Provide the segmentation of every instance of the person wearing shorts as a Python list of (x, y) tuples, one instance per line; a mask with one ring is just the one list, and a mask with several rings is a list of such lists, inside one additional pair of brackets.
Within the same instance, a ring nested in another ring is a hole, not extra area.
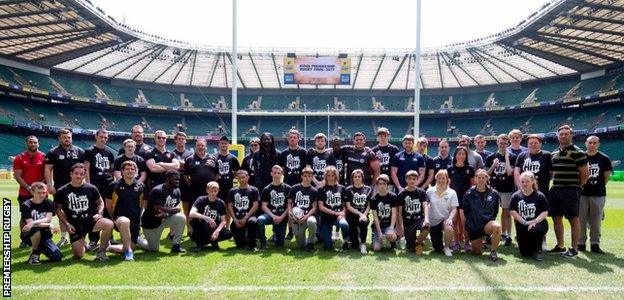
[(476, 171), (476, 185), (470, 188), (463, 197), (461, 214), (466, 221), (465, 228), (472, 245), (471, 252), (477, 255), (481, 255), (482, 251), (483, 238), (487, 236), (491, 236), (491, 252), (488, 258), (495, 263), (498, 259), (497, 249), (501, 239), (502, 227), (496, 220), (500, 203), (500, 198), (497, 191), (488, 185), (489, 176), (483, 168)]
[[(572, 258), (578, 255), (577, 247), (579, 242), (580, 229), (579, 214), (580, 188), (585, 185), (589, 177), (589, 169), (587, 163), (587, 156), (582, 150), (573, 144), (573, 131), (571, 127), (566, 124), (558, 128), (557, 135), (559, 143), (559, 148), (552, 153), (553, 177), (553, 183), (549, 195), (549, 205), (550, 209), (549, 214), (553, 219), (554, 228), (557, 241), (557, 245), (548, 252), (553, 253), (559, 253), (567, 258)], [(563, 216), (569, 221), (571, 229), (571, 246), (567, 251), (564, 247), (564, 237)]]
[(497, 138), (498, 151), (492, 154), (486, 158), (485, 163), (486, 169), (490, 178), (490, 185), (498, 192), (501, 199), (502, 215), (501, 214), (502, 232), (502, 238), (506, 247), (512, 245), (511, 230), (511, 217), (509, 213), (509, 205), (511, 200), (511, 196), (515, 189), (514, 177), (513, 174), (516, 161), (516, 156), (507, 151), (509, 144), (509, 137), (505, 134), (500, 134)]

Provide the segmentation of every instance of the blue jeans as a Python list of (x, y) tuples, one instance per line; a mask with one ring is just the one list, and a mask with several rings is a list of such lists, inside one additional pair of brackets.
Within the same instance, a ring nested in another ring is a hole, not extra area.
[(273, 231), (275, 235), (275, 244), (278, 246), (283, 246), (285, 242), (285, 237), (288, 220), (285, 217), (280, 224), (275, 224), (273, 223), (273, 219), (267, 214), (264, 214), (257, 218), (257, 224), (258, 228), (257, 232), (259, 241), (260, 243), (260, 247), (266, 247), (266, 243), (265, 226), (268, 224), (273, 224)]
[(327, 218), (321, 218), (321, 237), (322, 235), (324, 249), (332, 249), (333, 245), (332, 236), (332, 227), (335, 226), (340, 227), (342, 235), (344, 241), (347, 243), (349, 235), (349, 225), (345, 218), (339, 219), (327, 220)]

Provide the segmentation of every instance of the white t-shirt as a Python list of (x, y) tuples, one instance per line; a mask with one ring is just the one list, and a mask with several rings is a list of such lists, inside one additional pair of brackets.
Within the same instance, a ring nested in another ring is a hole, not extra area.
[(448, 188), (439, 198), (436, 191), (436, 186), (429, 188), (426, 192), (428, 198), (430, 202), (429, 215), (429, 220), (432, 226), (436, 226), (448, 218), (452, 209), (459, 206), (457, 195), (454, 189)]

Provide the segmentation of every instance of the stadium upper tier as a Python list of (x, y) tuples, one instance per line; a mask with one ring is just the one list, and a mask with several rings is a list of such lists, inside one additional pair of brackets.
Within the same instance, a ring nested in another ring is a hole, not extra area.
[[(131, 104), (156, 105), (168, 107), (189, 107), (226, 110), (231, 108), (231, 94), (226, 91), (193, 87), (184, 88), (154, 84), (143, 84), (139, 87), (112, 82), (108, 79), (55, 72), (50, 76), (38, 73), (0, 65), (0, 81), (16, 84), (28, 89), (38, 89), (59, 94), (90, 98), (95, 100), (116, 101)], [(580, 81), (575, 76), (551, 81), (543, 81), (501, 89), (501, 87), (484, 88), (473, 91), (454, 91), (450, 94), (437, 92), (424, 91), (421, 96), (420, 109), (425, 112), (438, 111), (460, 111), (464, 109), (489, 108), (528, 105), (578, 97), (624, 89), (624, 77), (619, 69), (606, 75)], [(340, 94), (317, 93), (309, 90), (287, 94), (263, 90), (250, 95), (248, 91), (242, 91), (238, 98), (238, 109), (251, 111), (258, 110), (278, 111), (297, 110), (310, 110), (355, 111), (381, 111), (404, 112), (413, 110), (413, 96), (408, 93), (390, 96), (382, 91), (372, 91), (368, 93)]]
[[(254, 50), (239, 52), (238, 57), (231, 57), (230, 49), (195, 45), (142, 32), (117, 21), (86, 0), (9, 0), (0, 2), (0, 56), (46, 70), (56, 69), (110, 78), (170, 85), (227, 88), (232, 85), (232, 58), (238, 61), (239, 70), (236, 79), (242, 89), (328, 89), (351, 90), (409, 90), (415, 88), (415, 63), (412, 49), (374, 51), (304, 49)], [(526, 82), (574, 74), (580, 74), (619, 66), (624, 59), (624, 54), (621, 50), (624, 33), (624, 6), (621, 1), (603, 0), (553, 0), (514, 27), (484, 38), (454, 44), (439, 48), (423, 49), (421, 59), (420, 87), (426, 90), (473, 87)], [(299, 56), (335, 56), (346, 54), (351, 60), (351, 85), (283, 85), (283, 57), (289, 53)]]

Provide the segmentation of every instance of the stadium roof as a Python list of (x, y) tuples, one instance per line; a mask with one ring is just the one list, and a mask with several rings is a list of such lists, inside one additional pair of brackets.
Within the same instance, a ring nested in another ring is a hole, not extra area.
[[(109, 16), (86, 0), (7, 0), (0, 2), (0, 56), (45, 67), (112, 78), (168, 84), (226, 88), (232, 83), (230, 49), (196, 45), (148, 34), (128, 27)], [(513, 83), (592, 71), (620, 65), (624, 59), (624, 0), (553, 0), (513, 28), (484, 38), (437, 48), (423, 49), (421, 82), (424, 89), (468, 87), (507, 83)], [(387, 89), (398, 90), (414, 88), (414, 57), (411, 49), (364, 51), (344, 49), (253, 49), (242, 52), (239, 48), (238, 71), (239, 88), (317, 88), (313, 86), (282, 85), (283, 56), (291, 52), (299, 56), (314, 55), (335, 55), (346, 53), (352, 60), (352, 84), (348, 86), (318, 86), (318, 88), (359, 89)]]

